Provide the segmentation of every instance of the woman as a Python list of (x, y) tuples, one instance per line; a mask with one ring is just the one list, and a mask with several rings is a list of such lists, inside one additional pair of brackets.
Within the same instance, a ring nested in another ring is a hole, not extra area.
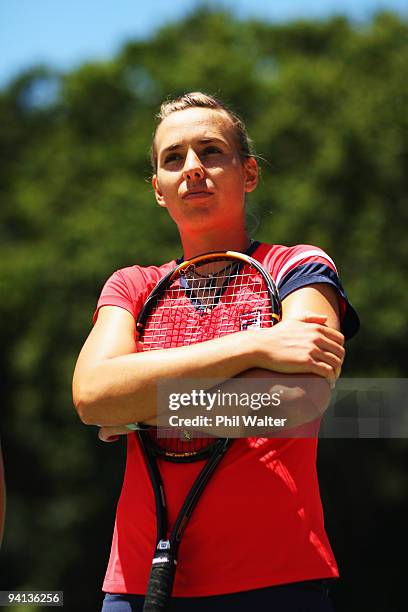
[[(219, 101), (200, 92), (187, 94), (162, 105), (152, 147), (153, 187), (158, 205), (167, 209), (178, 228), (185, 258), (215, 250), (250, 251), (270, 272), (278, 284), (283, 303), (283, 321), (271, 329), (246, 331), (184, 348), (162, 350), (158, 360), (156, 352), (138, 352), (135, 321), (145, 299), (160, 278), (176, 265), (175, 261), (145, 268), (134, 266), (115, 272), (104, 286), (94, 318), (95, 325), (78, 358), (73, 387), (75, 405), (84, 423), (102, 424), (101, 439), (129, 432), (124, 425), (136, 422), (155, 423), (157, 383), (163, 378), (228, 378), (269, 373), (292, 376), (301, 373), (323, 378), (333, 385), (339, 374), (344, 357), (344, 335), (351, 336), (358, 327), (358, 318), (349, 304), (338, 279), (334, 263), (321, 249), (304, 244), (291, 247), (251, 243), (245, 227), (245, 196), (256, 188), (259, 171), (242, 121)], [(254, 442), (248, 439), (236, 440), (215, 473), (188, 526), (182, 542), (170, 610), (247, 610), (251, 605), (256, 609), (331, 610), (323, 580), (338, 577), (337, 567), (325, 532), (315, 469), (317, 440), (313, 439), (270, 439)], [(136, 436), (129, 434), (126, 472), (117, 512), (111, 554), (103, 588), (106, 594), (103, 611), (141, 610), (150, 567), (156, 529), (154, 500)], [(197, 467), (168, 464), (161, 466), (165, 490), (169, 492), (169, 520), (177, 513)]]

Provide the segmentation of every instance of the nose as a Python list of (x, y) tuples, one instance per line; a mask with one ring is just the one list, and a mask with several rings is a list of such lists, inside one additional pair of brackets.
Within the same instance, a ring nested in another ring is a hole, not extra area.
[(200, 180), (204, 178), (204, 170), (200, 159), (196, 153), (193, 149), (189, 149), (185, 161), (183, 171), (183, 179), (191, 181)]

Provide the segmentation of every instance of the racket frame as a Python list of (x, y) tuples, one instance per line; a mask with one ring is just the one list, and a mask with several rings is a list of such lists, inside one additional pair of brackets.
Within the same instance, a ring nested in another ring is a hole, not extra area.
[(248, 264), (256, 268), (265, 281), (271, 301), (272, 307), (272, 311), (271, 316), (274, 320), (272, 324), (280, 322), (282, 314), (281, 305), (278, 292), (274, 282), (271, 276), (256, 259), (248, 255), (234, 251), (215, 251), (200, 255), (184, 261), (178, 265), (161, 279), (148, 297), (138, 317), (136, 328), (139, 334), (143, 332), (148, 316), (161, 295), (181, 274), (191, 266), (201, 262), (205, 259), (213, 262), (220, 260), (231, 259), (231, 261), (238, 260), (244, 264)]
[[(196, 478), (180, 509), (174, 525), (167, 539), (167, 511), (164, 487), (156, 457), (160, 457), (165, 460), (183, 462), (179, 454), (166, 451), (153, 443), (147, 430), (143, 428), (136, 431), (150, 477), (155, 499), (157, 524), (156, 545), (144, 605), (143, 612), (160, 612), (165, 610), (173, 588), (179, 546), (185, 529), (206, 485), (220, 462), (234, 441), (228, 438), (220, 438), (207, 448), (186, 458), (188, 462), (200, 460), (207, 456), (209, 457)], [(281, 320), (282, 313), (279, 295), (272, 277), (257, 260), (250, 256), (236, 251), (212, 251), (192, 258), (181, 263), (163, 277), (149, 295), (139, 315), (136, 325), (137, 333), (142, 334), (150, 313), (164, 291), (190, 267), (205, 260), (214, 262), (228, 259), (250, 265), (258, 271), (265, 281), (271, 304), (271, 322), (272, 326)]]

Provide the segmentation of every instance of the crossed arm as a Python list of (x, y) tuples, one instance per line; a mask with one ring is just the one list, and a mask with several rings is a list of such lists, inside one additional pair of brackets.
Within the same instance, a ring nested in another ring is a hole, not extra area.
[[(327, 379), (332, 387), (339, 374), (344, 358), (344, 337), (339, 331), (338, 299), (335, 290), (327, 284), (316, 284), (299, 289), (288, 296), (283, 302), (283, 321), (271, 329), (244, 331), (191, 346), (161, 350), (158, 359), (158, 351), (138, 352), (134, 318), (126, 310), (111, 306), (101, 308), (98, 319), (79, 356), (74, 375), (73, 386), (74, 404), (82, 421), (87, 424), (101, 424), (100, 438), (104, 440), (115, 434), (130, 433), (123, 425), (137, 421), (154, 422), (156, 415), (156, 385), (162, 378), (209, 378), (219, 383), (237, 376), (254, 377), (265, 376), (265, 369), (271, 378), (304, 374)], [(326, 394), (321, 394), (322, 412), (329, 403), (330, 387), (326, 384)]]

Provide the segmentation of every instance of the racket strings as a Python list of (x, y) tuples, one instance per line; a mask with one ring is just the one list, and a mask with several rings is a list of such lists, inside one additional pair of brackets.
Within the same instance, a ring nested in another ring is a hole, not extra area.
[[(190, 345), (251, 328), (272, 327), (274, 315), (268, 288), (263, 276), (252, 266), (244, 263), (218, 260), (215, 264), (206, 262), (202, 265), (187, 267), (160, 296), (146, 319), (141, 335), (142, 350), (156, 350)], [(149, 435), (154, 449), (166, 457), (174, 459), (197, 455), (210, 449), (217, 439), (203, 432), (162, 428), (149, 430)]]
[(181, 276), (187, 276), (194, 277), (200, 279), (206, 279), (207, 282), (220, 277), (229, 278), (232, 276), (234, 269), (238, 269), (243, 264), (240, 262), (233, 262), (235, 263), (230, 263), (224, 267), (216, 270), (214, 263), (210, 264), (195, 265), (193, 264), (189, 266), (181, 272)]
[(216, 442), (217, 438), (209, 436), (203, 432), (199, 431), (190, 431), (185, 429), (166, 428), (162, 427), (149, 430), (148, 434), (157, 452), (161, 450), (164, 455), (169, 458), (179, 458), (197, 455), (205, 450), (209, 450)]
[(145, 323), (142, 340), (145, 350), (150, 350), (188, 345), (207, 340), (252, 327), (269, 327), (274, 323), (269, 293), (265, 282), (257, 270), (248, 265), (234, 264), (212, 273), (208, 271), (208, 263), (206, 267), (206, 274), (190, 268), (167, 289), (157, 302)]

